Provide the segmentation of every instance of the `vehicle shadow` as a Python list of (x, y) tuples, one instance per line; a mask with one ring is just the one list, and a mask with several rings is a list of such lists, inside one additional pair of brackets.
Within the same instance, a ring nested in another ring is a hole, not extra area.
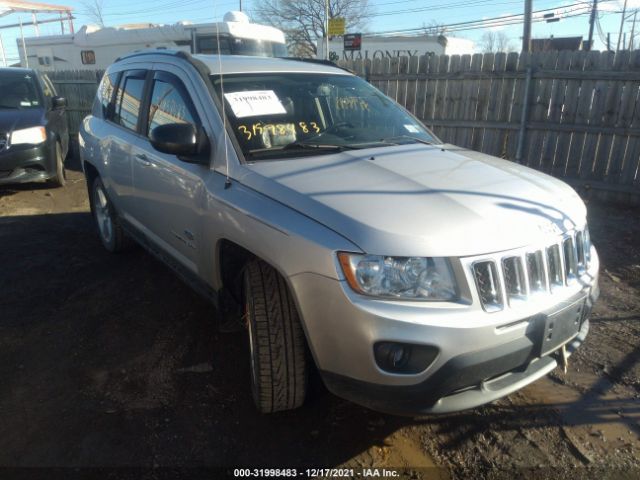
[[(415, 419), (381, 415), (322, 392), (298, 410), (262, 416), (253, 407), (249, 385), (248, 347), (244, 333), (226, 334), (218, 332), (216, 310), (187, 287), (163, 265), (139, 248), (115, 256), (104, 251), (95, 233), (89, 212), (0, 218), (0, 248), (6, 260), (0, 272), (0, 390), (0, 421), (4, 432), (0, 439), (0, 464), (4, 466), (151, 467), (155, 465), (179, 467), (323, 467), (343, 465), (374, 447), (385, 447), (390, 435), (407, 426), (425, 425), (445, 437), (444, 448), (455, 448), (475, 433), (492, 429), (514, 429), (558, 424), (554, 411), (571, 405), (491, 406), (460, 414)], [(614, 405), (610, 402), (585, 406), (584, 423), (601, 423)]]

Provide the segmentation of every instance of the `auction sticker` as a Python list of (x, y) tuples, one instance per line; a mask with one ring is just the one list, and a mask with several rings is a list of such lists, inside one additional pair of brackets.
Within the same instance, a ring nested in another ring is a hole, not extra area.
[(262, 115), (281, 114), (285, 114), (286, 110), (273, 90), (264, 90), (262, 91), (246, 91), (230, 93), (225, 93), (224, 95), (232, 109), (235, 116), (239, 118)]

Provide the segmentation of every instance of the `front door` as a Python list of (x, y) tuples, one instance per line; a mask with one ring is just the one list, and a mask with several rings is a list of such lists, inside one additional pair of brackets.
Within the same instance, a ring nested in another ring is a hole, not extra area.
[(152, 240), (186, 267), (194, 273), (198, 273), (197, 258), (200, 249), (204, 247), (201, 243), (201, 214), (204, 210), (206, 199), (206, 190), (204, 184), (210, 173), (209, 166), (186, 162), (173, 155), (162, 153), (153, 149), (148, 139), (149, 132), (159, 125), (171, 123), (189, 123), (201, 126), (201, 119), (188, 92), (193, 89), (193, 85), (184, 85), (190, 81), (180, 79), (177, 74), (166, 71), (156, 71), (151, 82), (148, 106), (142, 131), (146, 140), (132, 149), (134, 187), (136, 199), (141, 217), (141, 221)]

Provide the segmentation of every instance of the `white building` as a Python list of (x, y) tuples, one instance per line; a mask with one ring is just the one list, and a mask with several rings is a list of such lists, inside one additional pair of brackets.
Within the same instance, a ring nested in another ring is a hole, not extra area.
[[(369, 59), (408, 56), (421, 56), (427, 54), (442, 55), (471, 54), (474, 50), (474, 43), (470, 40), (440, 35), (398, 36), (368, 36), (363, 33), (360, 51), (345, 51), (343, 37), (334, 37), (329, 43), (329, 50), (330, 58), (335, 60), (356, 59)], [(324, 44), (319, 41), (317, 58), (324, 58)]]

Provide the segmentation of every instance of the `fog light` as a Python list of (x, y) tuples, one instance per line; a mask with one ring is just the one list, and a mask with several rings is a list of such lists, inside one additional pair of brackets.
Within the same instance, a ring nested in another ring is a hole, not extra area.
[(379, 342), (374, 345), (374, 354), (377, 365), (383, 370), (393, 373), (403, 373), (407, 374), (418, 373), (425, 370), (435, 359), (438, 354), (438, 349), (432, 346), (420, 345), (416, 345), (394, 342)]

